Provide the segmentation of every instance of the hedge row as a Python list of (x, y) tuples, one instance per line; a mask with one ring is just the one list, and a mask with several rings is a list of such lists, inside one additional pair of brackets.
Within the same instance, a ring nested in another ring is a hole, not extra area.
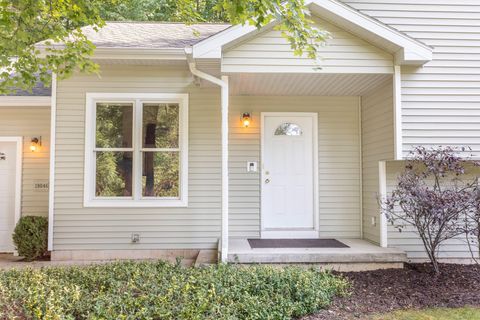
[(187, 268), (163, 262), (117, 262), (109, 264), (78, 267), (53, 267), (34, 270), (30, 269), (0, 272), (0, 318), (13, 319), (17, 318), (26, 319), (289, 319), (312, 313), (327, 306), (334, 296), (346, 294), (350, 285), (345, 280), (328, 273), (294, 267), (278, 268), (266, 266), (241, 267), (229, 265), (221, 265), (202, 268)]

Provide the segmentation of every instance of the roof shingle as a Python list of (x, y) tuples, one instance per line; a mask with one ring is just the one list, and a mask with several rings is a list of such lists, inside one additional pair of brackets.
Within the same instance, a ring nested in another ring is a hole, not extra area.
[(137, 22), (107, 22), (106, 25), (97, 32), (90, 27), (85, 27), (84, 32), (91, 41), (95, 44), (97, 48), (124, 48), (181, 49), (192, 45), (231, 26), (227, 24), (197, 24), (187, 25), (180, 23)]

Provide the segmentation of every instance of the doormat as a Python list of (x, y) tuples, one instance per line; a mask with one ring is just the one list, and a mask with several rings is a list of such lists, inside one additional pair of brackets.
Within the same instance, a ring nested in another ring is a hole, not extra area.
[(341, 242), (335, 239), (248, 239), (249, 244), (251, 248), (255, 249), (256, 248), (348, 248), (350, 247)]

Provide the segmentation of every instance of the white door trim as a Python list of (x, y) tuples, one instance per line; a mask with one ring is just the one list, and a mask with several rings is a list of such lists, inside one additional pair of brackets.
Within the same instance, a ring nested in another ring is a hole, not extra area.
[[(261, 238), (280, 238), (288, 236), (290, 237), (309, 238), (320, 238), (319, 229), (319, 191), (318, 156), (318, 113), (312, 112), (261, 112), (261, 147), (260, 145), (261, 153), (261, 172), (260, 176), (261, 196), (260, 219), (260, 234)], [(284, 231), (286, 232), (264, 230), (263, 215), (265, 204), (264, 205), (263, 190), (264, 184), (262, 183), (265, 179), (263, 158), (264, 160), (264, 152), (265, 134), (264, 130), (265, 118), (268, 116), (284, 116), (307, 117), (311, 117), (313, 120), (313, 130), (312, 134), (313, 148), (313, 173), (314, 177), (313, 190), (313, 195), (314, 203), (313, 207), (314, 213), (314, 229), (306, 231)]]
[(16, 169), (15, 186), (15, 213), (14, 220), (16, 225), (21, 215), (21, 203), (22, 181), (22, 173), (23, 151), (23, 137), (19, 136), (0, 136), (0, 142), (16, 142), (16, 166), (15, 171)]

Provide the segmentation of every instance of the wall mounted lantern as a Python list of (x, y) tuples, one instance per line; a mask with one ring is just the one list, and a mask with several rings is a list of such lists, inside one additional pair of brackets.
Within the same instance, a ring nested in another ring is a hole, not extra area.
[(242, 114), (241, 119), (243, 126), (246, 128), (250, 126), (252, 119), (250, 113), (246, 112)]
[(36, 152), (41, 146), (42, 145), (41, 140), (41, 135), (39, 138), (35, 137), (31, 139), (30, 149), (32, 152)]

